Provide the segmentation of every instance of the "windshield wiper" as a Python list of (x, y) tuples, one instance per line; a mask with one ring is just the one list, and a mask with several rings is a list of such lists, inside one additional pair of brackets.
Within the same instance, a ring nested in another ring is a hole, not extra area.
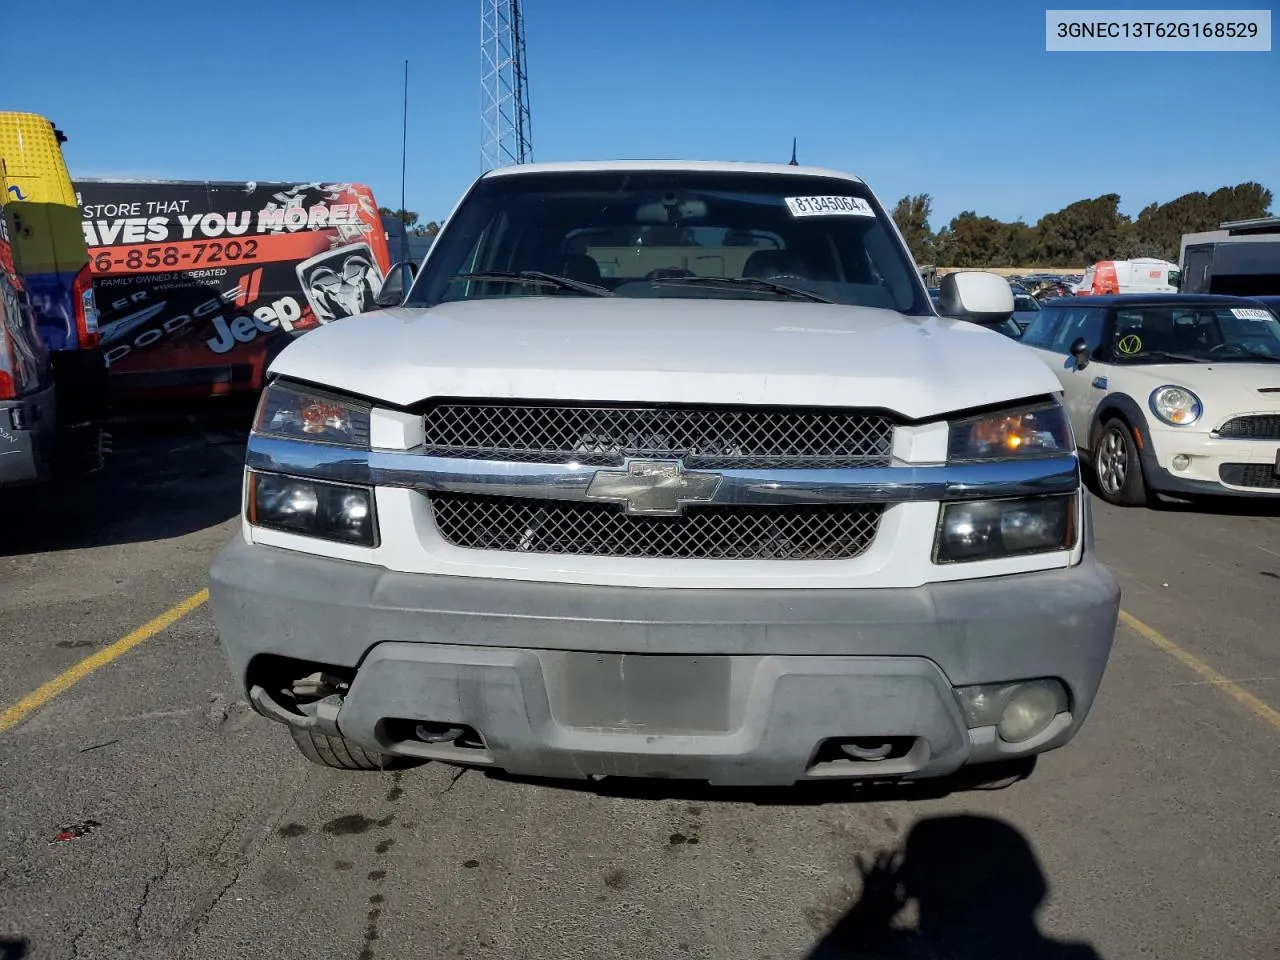
[(1161, 358), (1182, 361), (1201, 363), (1209, 363), (1214, 361), (1207, 358), (1181, 353), (1157, 350), (1149, 350), (1141, 353), (1132, 355), (1132, 360), (1144, 360), (1148, 361)]
[(1273, 362), (1280, 362), (1280, 357), (1270, 354), (1246, 350), (1241, 353), (1229, 354), (1215, 358), (1211, 362), (1217, 363), (1222, 362), (1258, 361)]
[(738, 277), (690, 276), (692, 277), (658, 277), (650, 281), (654, 285), (714, 286), (747, 288), (815, 302), (832, 303), (836, 301), (807, 290), (758, 278)]
[(536, 270), (524, 270), (519, 272), (491, 271), (456, 274), (450, 279), (464, 281), (469, 280), (491, 282), (506, 282), (552, 286), (594, 296), (615, 296), (613, 292), (601, 286), (591, 283)]

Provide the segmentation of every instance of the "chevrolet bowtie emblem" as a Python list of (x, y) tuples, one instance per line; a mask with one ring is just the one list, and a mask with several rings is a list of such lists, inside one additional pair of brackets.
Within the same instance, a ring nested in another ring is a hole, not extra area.
[(681, 514), (684, 504), (711, 501), (721, 480), (720, 474), (693, 472), (686, 472), (678, 461), (631, 460), (624, 470), (597, 470), (586, 491), (587, 497), (624, 503), (628, 514), (673, 516)]

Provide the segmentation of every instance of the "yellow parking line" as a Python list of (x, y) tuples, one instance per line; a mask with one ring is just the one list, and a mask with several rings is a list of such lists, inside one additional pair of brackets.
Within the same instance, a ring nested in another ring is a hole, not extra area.
[(0, 733), (7, 731), (19, 723), (28, 715), (95, 671), (109, 663), (144, 641), (161, 632), (205, 603), (210, 596), (207, 588), (189, 597), (117, 641), (87, 657), (0, 712)]
[(1244, 689), (1192, 654), (1185, 650), (1156, 630), (1122, 609), (1119, 616), (1122, 623), (1134, 632), (1177, 660), (1208, 682), (1223, 690), (1257, 717), (1280, 729), (1280, 712)]

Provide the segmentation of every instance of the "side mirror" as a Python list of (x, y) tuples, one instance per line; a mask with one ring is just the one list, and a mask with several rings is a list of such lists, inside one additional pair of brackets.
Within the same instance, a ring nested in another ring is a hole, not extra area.
[(1069, 353), (1075, 361), (1076, 370), (1082, 370), (1089, 365), (1091, 350), (1087, 341), (1082, 336), (1073, 341), (1069, 348)]
[(1011, 316), (1014, 311), (1014, 296), (1007, 280), (996, 274), (978, 271), (966, 271), (945, 275), (940, 282), (941, 315), (986, 324), (997, 323)]
[(374, 299), (374, 304), (378, 307), (395, 307), (401, 304), (407, 291), (416, 276), (417, 269), (416, 264), (410, 261), (404, 261), (393, 265), (388, 272), (378, 293)]

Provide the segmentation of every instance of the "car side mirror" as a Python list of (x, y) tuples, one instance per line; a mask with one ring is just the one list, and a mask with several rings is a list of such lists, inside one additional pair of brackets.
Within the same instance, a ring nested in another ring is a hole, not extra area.
[(1085, 338), (1079, 337), (1070, 345), (1069, 352), (1075, 362), (1076, 370), (1082, 370), (1089, 365), (1091, 350), (1088, 343)]
[(964, 271), (945, 275), (940, 282), (941, 315), (990, 325), (998, 323), (1010, 317), (1014, 311), (1014, 296), (1007, 280), (996, 274), (979, 271)]
[(392, 266), (388, 272), (378, 293), (374, 298), (374, 304), (379, 307), (395, 307), (401, 304), (408, 289), (412, 284), (417, 272), (416, 264), (410, 261), (402, 261)]

